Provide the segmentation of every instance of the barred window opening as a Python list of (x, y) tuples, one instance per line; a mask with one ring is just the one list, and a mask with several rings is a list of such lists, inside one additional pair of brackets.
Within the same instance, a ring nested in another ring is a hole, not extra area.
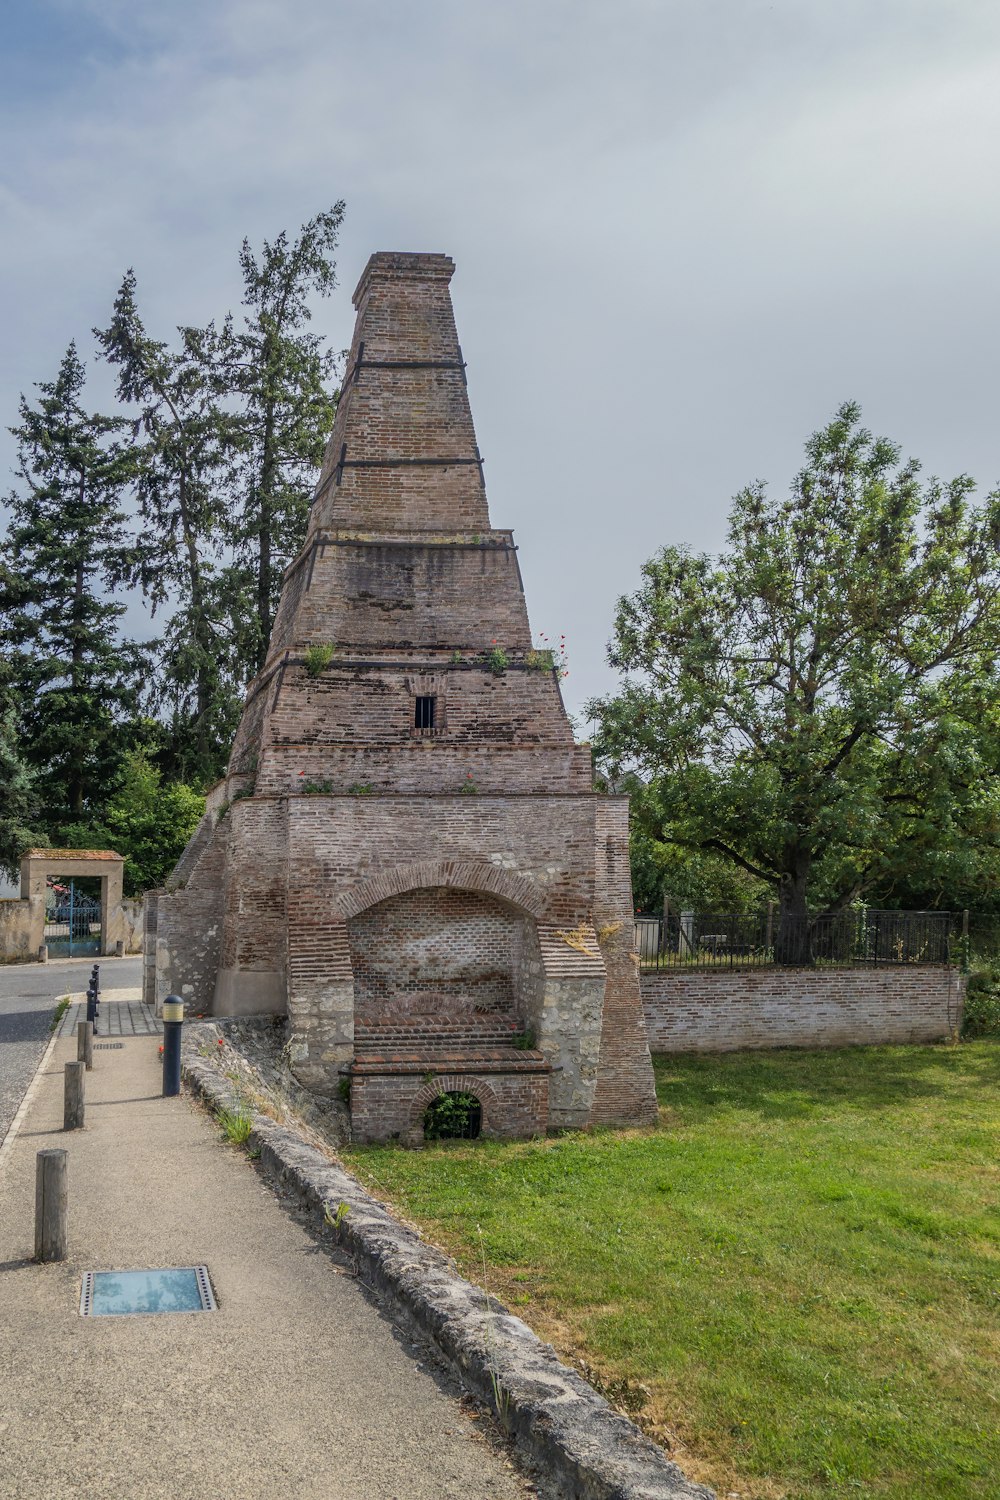
[(431, 695), (418, 695), (415, 700), (415, 717), (414, 722), (417, 729), (427, 730), (435, 728), (435, 697)]

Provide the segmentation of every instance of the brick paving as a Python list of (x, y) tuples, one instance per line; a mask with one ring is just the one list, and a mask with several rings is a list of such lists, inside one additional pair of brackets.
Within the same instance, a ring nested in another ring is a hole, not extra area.
[[(124, 991), (108, 991), (101, 995), (99, 1015), (96, 1034), (101, 1037), (162, 1034), (162, 1024), (153, 1011), (141, 1001), (139, 989)], [(74, 995), (59, 1027), (59, 1036), (75, 1034), (78, 1020), (86, 1018), (86, 1001), (84, 995)]]

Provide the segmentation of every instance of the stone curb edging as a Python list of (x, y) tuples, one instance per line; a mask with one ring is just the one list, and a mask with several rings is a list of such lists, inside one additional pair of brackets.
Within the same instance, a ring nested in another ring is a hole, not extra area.
[[(330, 1224), (333, 1237), (361, 1271), (364, 1281), (439, 1349), (473, 1393), (496, 1413), (524, 1459), (544, 1472), (551, 1500), (716, 1500), (714, 1491), (690, 1481), (631, 1421), (620, 1415), (505, 1306), (456, 1274), (446, 1257), (393, 1217), (356, 1179), (290, 1130), (260, 1113), (254, 1113), (251, 1143), (260, 1150), (259, 1166)], [(219, 1036), (214, 1027), (185, 1026), (183, 1065), (184, 1081), (214, 1109), (237, 1107), (239, 1097), (197, 1050), (199, 1042)]]

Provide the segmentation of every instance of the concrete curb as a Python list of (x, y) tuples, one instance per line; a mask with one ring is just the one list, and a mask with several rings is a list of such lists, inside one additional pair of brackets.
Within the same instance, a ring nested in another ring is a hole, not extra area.
[[(350, 1175), (288, 1129), (255, 1112), (251, 1142), (260, 1152), (259, 1165), (329, 1224), (336, 1242), (354, 1261), (364, 1281), (445, 1355), (467, 1387), (494, 1411), (524, 1459), (544, 1473), (552, 1500), (715, 1500), (714, 1491), (689, 1481), (633, 1423), (621, 1416), (520, 1319), (456, 1273), (447, 1258), (398, 1221)], [(198, 1052), (199, 1043), (217, 1042), (214, 1027), (185, 1027), (183, 1073), (186, 1083), (212, 1108), (232, 1108), (240, 1102), (234, 1090)]]

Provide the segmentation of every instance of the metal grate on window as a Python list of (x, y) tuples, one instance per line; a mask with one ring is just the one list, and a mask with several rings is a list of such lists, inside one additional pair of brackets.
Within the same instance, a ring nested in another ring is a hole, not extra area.
[(419, 730), (432, 730), (435, 726), (435, 705), (436, 701), (434, 695), (417, 695), (415, 699), (415, 716), (414, 720), (415, 728)]

